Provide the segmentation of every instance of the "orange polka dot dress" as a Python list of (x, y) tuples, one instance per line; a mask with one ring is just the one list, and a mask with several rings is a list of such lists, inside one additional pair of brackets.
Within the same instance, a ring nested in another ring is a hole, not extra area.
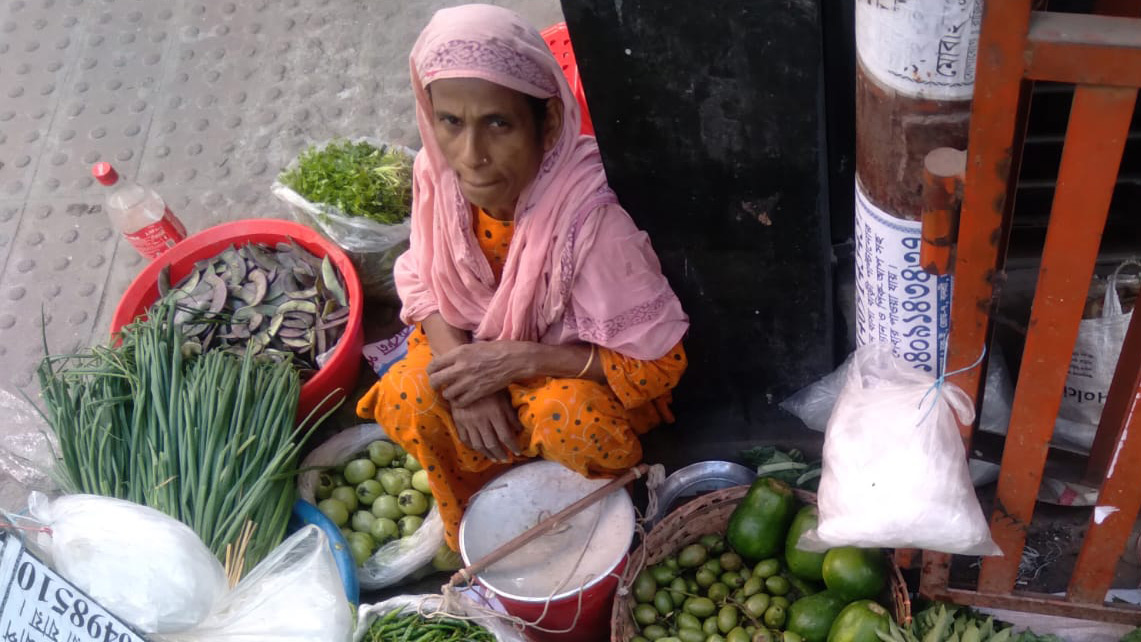
[[(603, 384), (583, 379), (537, 378), (512, 384), (508, 389), (523, 428), (518, 439), (523, 455), (511, 458), (514, 463), (537, 457), (556, 461), (586, 476), (613, 476), (640, 462), (643, 453), (637, 437), (663, 422), (674, 421), (667, 404), (688, 362), (680, 342), (662, 358), (652, 361), (636, 360), (601, 347), (598, 351), (608, 383)], [(426, 370), (433, 356), (426, 336), (419, 326), (408, 339), (408, 356), (393, 365), (381, 380), (357, 403), (358, 416), (376, 420), (393, 440), (414, 456), (428, 472), (431, 490), (444, 521), (446, 541), (453, 550), (458, 550), (458, 528), (468, 501), (486, 483), (512, 465), (496, 463), (460, 442), (446, 402), (430, 387)], [(501, 276), (514, 229), (512, 221), (500, 221), (477, 209), (473, 217), (473, 231), (497, 281)]]

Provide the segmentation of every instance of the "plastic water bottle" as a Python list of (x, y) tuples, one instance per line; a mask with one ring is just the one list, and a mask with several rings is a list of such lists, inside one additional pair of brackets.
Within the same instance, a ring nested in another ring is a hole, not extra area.
[(137, 251), (147, 259), (153, 260), (187, 236), (183, 223), (169, 210), (162, 198), (153, 190), (130, 181), (121, 180), (115, 169), (108, 162), (98, 162), (92, 168), (92, 176), (102, 184), (112, 188), (106, 199), (106, 208), (112, 224)]

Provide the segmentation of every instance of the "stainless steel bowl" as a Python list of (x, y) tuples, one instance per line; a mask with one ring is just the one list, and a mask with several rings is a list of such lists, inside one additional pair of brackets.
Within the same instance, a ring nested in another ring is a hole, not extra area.
[(704, 493), (734, 486), (751, 484), (756, 478), (756, 472), (739, 464), (723, 461), (703, 461), (682, 468), (667, 477), (658, 494), (659, 513), (651, 517), (651, 527), (668, 514), (673, 507), (682, 500)]

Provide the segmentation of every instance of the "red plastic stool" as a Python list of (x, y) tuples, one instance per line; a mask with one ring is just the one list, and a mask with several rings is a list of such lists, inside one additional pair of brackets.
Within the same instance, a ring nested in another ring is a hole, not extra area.
[(594, 131), (587, 103), (568, 30), (565, 21), (551, 26), (540, 32), (552, 53), (560, 65), (573, 93), (580, 107), (582, 115), (582, 122), (581, 133), (594, 136)]

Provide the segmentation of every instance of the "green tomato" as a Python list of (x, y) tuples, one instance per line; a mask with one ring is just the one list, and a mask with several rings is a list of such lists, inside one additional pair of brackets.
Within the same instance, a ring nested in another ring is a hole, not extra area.
[(424, 520), (420, 517), (412, 515), (406, 515), (400, 519), (398, 523), (401, 537), (406, 537), (416, 532), (421, 526)]
[(383, 472), (380, 476), (380, 481), (384, 488), (385, 492), (391, 495), (398, 495), (403, 491), (411, 487), (411, 481), (412, 473), (404, 469), (390, 469)]
[(397, 499), (400, 510), (407, 515), (412, 515), (421, 516), (426, 513), (428, 509), (426, 497), (422, 492), (412, 489), (401, 491)]
[(374, 479), (367, 479), (356, 486), (356, 493), (361, 506), (371, 506), (375, 500), (384, 494), (383, 485)]
[(400, 509), (397, 498), (391, 495), (384, 494), (377, 498), (371, 506), (371, 510), (374, 515), (379, 518), (386, 518), (392, 520), (400, 519), (404, 514)]
[(357, 565), (360, 566), (370, 557), (374, 549), (374, 542), (371, 536), (367, 533), (353, 532), (348, 539), (350, 551)]
[(319, 510), (339, 527), (345, 526), (348, 522), (349, 518), (349, 511), (344, 503), (336, 499), (330, 499), (322, 500), (318, 505)]
[(375, 518), (372, 523), (369, 533), (378, 544), (383, 544), (400, 536), (398, 524), (394, 520), (387, 518)]
[(365, 510), (359, 510), (353, 513), (351, 520), (351, 526), (354, 531), (366, 533), (370, 533), (373, 523), (376, 519), (374, 515), (370, 512)]
[(406, 455), (404, 463), (404, 468), (414, 473), (423, 470), (422, 466), (417, 459), (416, 459), (411, 455)]
[(451, 572), (464, 568), (464, 563), (461, 555), (457, 552), (452, 550), (445, 544), (441, 544), (433, 558), (432, 563), (433, 570)]
[(359, 501), (354, 487), (348, 486), (339, 486), (332, 491), (331, 498), (339, 501), (344, 504), (348, 511), (355, 511), (359, 506)]
[(315, 490), (315, 495), (318, 500), (322, 500), (330, 498), (333, 490), (336, 486), (334, 482), (333, 477), (329, 472), (321, 472), (318, 476), (318, 481)]
[(391, 442), (383, 440), (377, 440), (368, 445), (367, 450), (369, 459), (378, 467), (388, 467), (396, 455), (396, 450)]
[(415, 472), (412, 477), (411, 484), (414, 489), (426, 494), (431, 493), (428, 472), (422, 469)]
[(338, 529), (347, 542), (349, 535), (354, 532), (350, 528), (342, 527)]
[(397, 444), (393, 443), (394, 449), (394, 458), (401, 458), (405, 457), (407, 453), (404, 448)]
[(370, 459), (357, 459), (350, 462), (345, 466), (344, 473), (345, 481), (350, 484), (355, 485), (373, 477), (376, 473), (376, 466)]

